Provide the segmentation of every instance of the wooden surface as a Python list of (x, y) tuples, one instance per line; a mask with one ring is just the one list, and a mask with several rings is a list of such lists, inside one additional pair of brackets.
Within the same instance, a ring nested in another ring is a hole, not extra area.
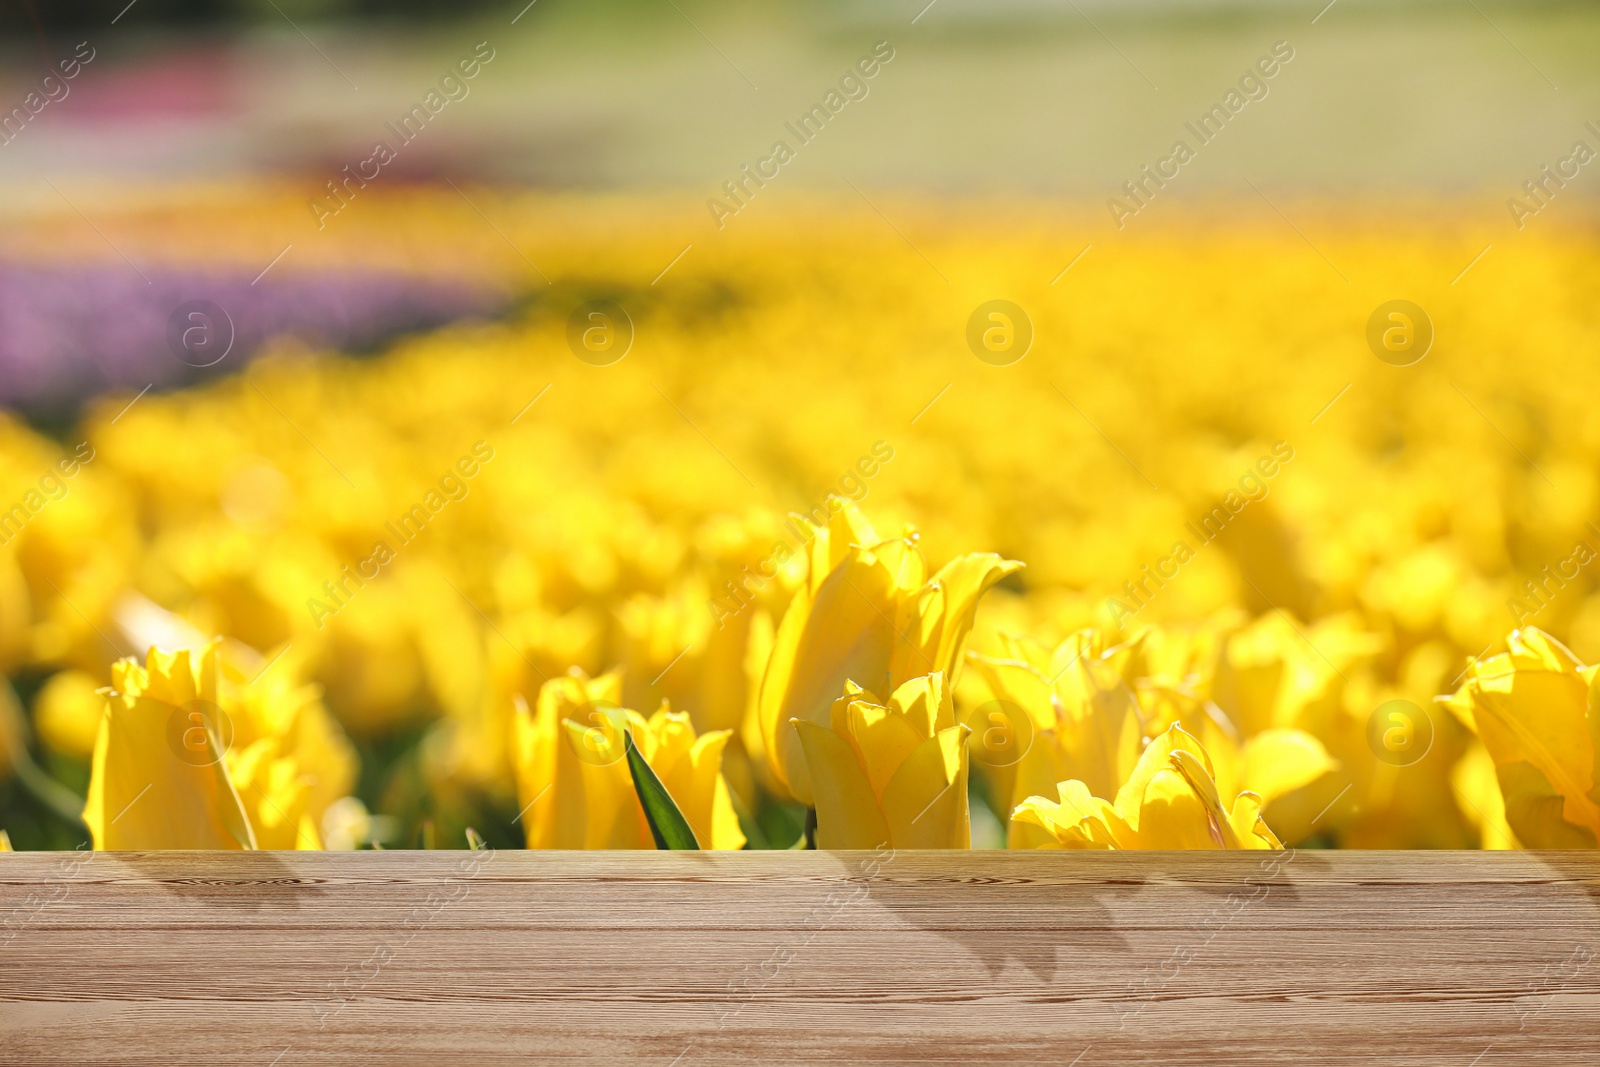
[(1600, 856), (1562, 853), (1284, 853), (1121, 853), (858, 853), (538, 853), (508, 852), (0, 854), (0, 1064), (655, 1064), (854, 1063), (1114, 1065), (1153, 1064), (1571, 1065), (1600, 1063)]

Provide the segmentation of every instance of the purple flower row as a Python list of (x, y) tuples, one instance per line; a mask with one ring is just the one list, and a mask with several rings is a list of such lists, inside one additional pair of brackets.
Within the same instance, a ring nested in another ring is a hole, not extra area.
[(313, 344), (343, 350), (368, 348), (401, 333), (432, 328), (460, 318), (492, 313), (505, 303), (506, 294), (486, 286), (392, 271), (340, 271), (270, 274), (253, 283), (251, 276), (201, 268), (135, 271), (123, 264), (27, 266), (0, 262), (0, 403), (41, 418), (70, 418), (89, 399), (105, 389), (177, 385), (241, 367), (269, 339), (290, 334)]

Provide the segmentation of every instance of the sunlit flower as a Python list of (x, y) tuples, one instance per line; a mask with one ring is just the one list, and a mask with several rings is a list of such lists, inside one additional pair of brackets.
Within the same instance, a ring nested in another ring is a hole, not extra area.
[(920, 549), (908, 538), (881, 542), (856, 506), (840, 499), (826, 529), (814, 529), (809, 546), (810, 577), (788, 608), (777, 631), (759, 696), (764, 748), (777, 779), (800, 801), (811, 804), (813, 794), (803, 748), (791, 722), (797, 718), (828, 727), (831, 707), (849, 681), (884, 703), (905, 680), (937, 672), (953, 680), (980, 598), (989, 587), (1022, 566), (989, 553), (957, 557), (929, 579)]
[(1107, 849), (1278, 849), (1283, 847), (1261, 817), (1261, 799), (1251, 792), (1239, 792), (1229, 809), (1224, 809), (1206, 752), (1195, 739), (1174, 725), (1147, 746), (1113, 803), (1093, 795), (1081, 780), (1059, 782), (1056, 801), (1033, 795), (1019, 804), (1013, 818), (1043, 833), (1029, 842), (1034, 847)]
[(265, 736), (242, 749), (231, 749), (226, 758), (227, 769), (250, 818), (257, 846), (262, 849), (318, 849), (322, 847), (317, 821), (308, 809), (309, 782), (297, 760), (291, 756), (281, 756), (279, 741)]
[[(1317, 738), (1300, 729), (1273, 726), (1244, 737), (1223, 711), (1192, 690), (1205, 684), (1199, 679), (1186, 680), (1182, 686), (1150, 684), (1144, 634), (1128, 644), (1110, 645), (1096, 632), (1084, 630), (1050, 651), (1028, 640), (1001, 636), (1010, 654), (1006, 659), (971, 654), (971, 661), (995, 700), (977, 707), (994, 725), (974, 741), (980, 760), (1009, 813), (1028, 796), (1048, 795), (1060, 781), (1079, 780), (1092, 795), (1112, 795), (1132, 771), (1152, 725), (1145, 710), (1154, 696), (1159, 712), (1187, 706), (1196, 739), (1208, 756), (1207, 768), (1222, 796), (1248, 791), (1264, 806), (1319, 779), (1338, 766)], [(1010, 827), (1012, 845), (1024, 845), (1032, 824), (1012, 820)], [(1157, 736), (1178, 724), (1174, 721), (1160, 725)]]
[(1572, 652), (1539, 629), (1531, 628), (1515, 631), (1507, 638), (1508, 652), (1472, 663), (1462, 686), (1446, 703), (1478, 736), (1493, 763), (1503, 802), (1503, 817), (1519, 843), (1532, 848), (1594, 848), (1600, 836), (1600, 807), (1596, 791), (1596, 739), (1600, 730), (1593, 694), (1598, 667), (1583, 665)]
[(223, 763), (225, 741), (217, 733), (218, 656), (214, 648), (194, 658), (187, 649), (168, 654), (152, 648), (144, 667), (131, 660), (120, 661), (113, 667), (113, 684), (93, 754), (92, 773), (83, 817), (91, 832), (95, 849), (255, 849), (256, 841), (244, 807)]
[[(320, 702), (317, 689), (294, 681), (297, 664), (276, 659), (253, 679), (226, 655), (219, 641), (200, 648), (165, 652), (151, 648), (145, 668), (128, 659), (113, 665), (113, 689), (99, 691), (101, 710), (85, 816), (99, 848), (321, 848), (319, 826), (324, 810), (355, 787), (356, 753)], [(80, 716), (81, 694), (66, 689), (56, 698), (69, 707), (51, 713), (71, 724)]]
[[(272, 766), (273, 788), (292, 791), (310, 828), (297, 831), (297, 840), (312, 841), (328, 807), (354, 790), (360, 765), (355, 749), (324, 704), (319, 686), (299, 681), (303, 665), (292, 649), (261, 666), (245, 670), (223, 658), (218, 699), (234, 734), (228, 755), (230, 771), (262, 742), (271, 742), (271, 747), (247, 758), (257, 766)], [(236, 785), (248, 802), (249, 788), (236, 777)], [(287, 809), (279, 806), (270, 817), (287, 819)], [(262, 846), (267, 847), (321, 847), (301, 845)], [(259, 831), (261, 820), (252, 820)]]
[(950, 689), (943, 675), (938, 672), (903, 682), (882, 706), (870, 700), (859, 686), (847, 683), (844, 695), (832, 703), (827, 727), (798, 718), (794, 722), (807, 762), (817, 816), (817, 848), (830, 849), (919, 848), (968, 848), (971, 834), (967, 792), (969, 727), (956, 723)]
[(621, 678), (617, 672), (592, 679), (577, 671), (551, 680), (541, 689), (535, 711), (519, 704), (513, 723), (513, 755), (516, 762), (521, 822), (529, 848), (655, 848), (623, 751), (623, 731), (631, 733), (638, 748), (680, 808), (704, 849), (740, 849), (745, 843), (721, 769), (722, 754), (731, 734), (724, 730), (697, 734), (686, 714), (663, 707), (648, 718), (620, 706)]

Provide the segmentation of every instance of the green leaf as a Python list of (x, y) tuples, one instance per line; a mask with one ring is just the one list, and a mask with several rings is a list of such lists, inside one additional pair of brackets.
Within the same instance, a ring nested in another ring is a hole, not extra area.
[(659, 778), (640, 753), (632, 740), (631, 732), (624, 731), (626, 757), (636, 792), (658, 849), (663, 850), (700, 850), (699, 844), (692, 829), (676, 803)]

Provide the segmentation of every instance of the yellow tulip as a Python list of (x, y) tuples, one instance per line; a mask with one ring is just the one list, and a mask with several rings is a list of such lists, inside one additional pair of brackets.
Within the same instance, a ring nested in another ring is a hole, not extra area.
[(619, 758), (595, 758), (594, 752), (621, 752), (621, 738), (615, 729), (625, 729), (634, 735), (634, 743), (672, 797), (703, 848), (744, 849), (744, 837), (722, 774), (722, 753), (734, 731), (719, 728), (697, 736), (686, 712), (672, 712), (665, 702), (650, 718), (625, 709), (626, 725), (614, 720), (610, 732), (567, 720), (562, 723), (568, 753), (577, 760), (585, 796), (580, 809), (567, 816), (584, 818), (584, 848), (655, 848), (626, 760)]
[(1198, 741), (1175, 725), (1148, 745), (1125, 783), (1119, 788), (1113, 803), (1095, 796), (1081, 780), (1059, 782), (1056, 800), (1032, 795), (1017, 806), (1012, 819), (1032, 826), (1044, 834), (1035, 847), (1080, 849), (1279, 849), (1283, 848), (1261, 817), (1261, 799), (1251, 792), (1238, 793), (1229, 811), (1224, 809), (1214, 780), (1210, 758)]
[(1155, 737), (1178, 721), (1195, 725), (1215, 707), (1213, 691), (1218, 662), (1230, 638), (1246, 621), (1243, 611), (1227, 610), (1197, 624), (1170, 624), (1143, 627), (1130, 642), (1129, 664), (1124, 671), (1140, 702), (1147, 736)]
[(622, 691), (620, 673), (611, 673), (592, 680), (577, 669), (549, 681), (540, 689), (536, 712), (519, 703), (514, 720), (513, 750), (526, 843), (528, 848), (642, 849), (655, 847), (624, 756), (621, 732), (626, 730), (680, 808), (703, 848), (740, 849), (745, 844), (720, 765), (731, 731), (713, 731), (697, 735), (687, 714), (670, 711), (665, 704), (650, 719), (617, 705)]
[[(1146, 640), (1160, 633), (1151, 628), (1127, 644), (1110, 646), (1095, 631), (1078, 632), (1052, 651), (1027, 639), (1000, 638), (1010, 657), (1002, 659), (973, 654), (968, 657), (998, 704), (980, 704), (975, 711), (1002, 718), (995, 739), (1019, 746), (1015, 754), (989, 750), (987, 734), (972, 743), (1005, 812), (1013, 811), (1025, 797), (1048, 794), (1060, 781), (1082, 781), (1090, 796), (1114, 793), (1141, 757), (1141, 718), (1148, 694)], [(1194, 699), (1195, 742), (1205, 747), (1218, 791), (1226, 796), (1249, 790), (1264, 805), (1305, 786), (1338, 766), (1317, 738), (1300, 729), (1270, 728), (1241, 741), (1237, 730), (1220, 710)], [(1012, 848), (1041, 844), (1038, 828), (1032, 822), (1011, 820), (1007, 839)], [(1161, 707), (1171, 710), (1177, 692), (1163, 685)]]
[(12, 852), (13, 848), (8, 833), (4, 830), (0, 830), (0, 852)]
[(827, 529), (806, 527), (810, 537), (808, 578), (793, 598), (777, 631), (759, 694), (763, 747), (777, 781), (802, 803), (811, 804), (814, 798), (804, 749), (791, 723), (795, 718), (828, 728), (832, 705), (851, 681), (882, 702), (906, 680), (938, 672), (954, 683), (964, 643), (973, 624), (979, 599), (992, 585), (1023, 566), (993, 554), (971, 554), (954, 559), (930, 578), (913, 537), (881, 542), (859, 510), (850, 502), (836, 497)]
[(129, 659), (113, 665), (113, 689), (106, 695), (106, 708), (95, 746), (84, 818), (97, 849), (245, 849), (257, 847), (250, 822), (223, 763), (224, 740), (215, 731), (218, 682), (218, 657), (214, 645), (194, 662), (188, 649), (168, 654), (152, 648), (143, 667)]
[(1265, 806), (1284, 801), (1275, 811), (1294, 809), (1295, 821), (1311, 822), (1329, 799), (1315, 791), (1301, 792), (1341, 767), (1323, 740), (1347, 720), (1342, 704), (1346, 671), (1376, 649), (1376, 642), (1352, 616), (1334, 616), (1309, 627), (1309, 637), (1284, 612), (1273, 612), (1247, 623), (1239, 613), (1228, 613), (1177, 637), (1153, 628), (1140, 635), (1139, 668), (1150, 675), (1134, 681), (1143, 707), (1157, 710), (1145, 726), (1151, 734), (1181, 721), (1210, 754), (1219, 791), (1227, 797), (1244, 790), (1256, 794)]
[(582, 786), (575, 761), (562, 759), (563, 722), (572, 719), (603, 732), (595, 736), (605, 740), (606, 713), (621, 706), (622, 682), (620, 672), (611, 672), (592, 679), (576, 666), (567, 673), (547, 680), (538, 692), (534, 711), (518, 695), (512, 725), (511, 751), (517, 782), (519, 816), (528, 848), (583, 848), (582, 838), (570, 821), (558, 822), (557, 812), (575, 810), (582, 802)]
[(1315, 729), (1323, 718), (1343, 714), (1338, 702), (1349, 670), (1381, 647), (1380, 638), (1365, 631), (1360, 619), (1351, 615), (1331, 616), (1303, 628), (1284, 612), (1272, 611), (1228, 635), (1211, 687), (1214, 700), (1247, 737), (1271, 728), (1305, 727)]
[(847, 682), (845, 695), (832, 703), (826, 728), (801, 718), (792, 720), (808, 764), (817, 815), (817, 847), (824, 849), (927, 848), (970, 848), (970, 823), (967, 792), (969, 727), (956, 723), (950, 687), (939, 672), (907, 680), (894, 691), (885, 706), (872, 702), (860, 687)]
[(1514, 631), (1508, 638), (1508, 652), (1472, 663), (1462, 686), (1445, 702), (1478, 736), (1494, 764), (1506, 822), (1519, 842), (1530, 848), (1594, 848), (1600, 836), (1600, 789), (1597, 785), (1595, 758), (1600, 735), (1600, 667), (1583, 665), (1572, 652), (1537, 627)]
[[(242, 753), (262, 740), (272, 741), (274, 767), (291, 760), (298, 785), (303, 785), (302, 811), (311, 828), (309, 832), (297, 832), (297, 841), (316, 839), (326, 809), (355, 789), (360, 763), (352, 743), (323, 703), (319, 686), (300, 682), (301, 662), (292, 650), (263, 674), (254, 666), (248, 674), (224, 658), (219, 683), (220, 703), (234, 731), (229, 757)], [(236, 779), (236, 785), (249, 806), (248, 786)], [(322, 847), (302, 844), (269, 847)], [(281, 777), (288, 772), (281, 769), (271, 772)]]
[[(120, 804), (108, 813), (118, 830), (101, 830), (115, 841), (148, 799), (162, 800), (159, 790), (202, 789), (228, 838), (271, 849), (321, 849), (319, 823), (326, 809), (353, 788), (358, 769), (354, 749), (323, 706), (317, 688), (297, 683), (298, 657), (283, 656), (264, 675), (258, 663), (245, 670), (225, 654), (223, 642), (212, 641), (203, 648), (162, 653), (152, 648), (147, 670), (128, 660), (113, 666), (115, 690), (99, 699), (112, 707), (97, 735), (89, 807), (107, 806), (127, 768), (119, 769), (116, 742), (126, 743), (151, 770), (171, 771), (168, 779), (156, 781), (124, 818), (119, 818)], [(99, 847), (241, 847), (222, 844), (176, 844), (157, 835), (150, 844), (125, 844)], [(79, 680), (69, 675), (58, 698), (62, 702), (81, 703)], [(249, 834), (234, 838), (234, 804), (243, 812)], [(51, 713), (68, 722), (72, 719), (59, 709)], [(119, 794), (126, 805), (136, 794)], [(101, 741), (108, 745), (104, 759), (99, 752)]]
[(501, 799), (513, 794), (516, 773), (510, 747), (514, 732), (513, 710), (518, 700), (536, 696), (544, 679), (559, 675), (570, 664), (595, 664), (603, 659), (600, 640), (602, 624), (591, 609), (579, 608), (560, 616), (525, 602), (528, 560), (515, 556), (503, 566), (499, 593), (505, 614), (492, 631), (485, 658), (485, 682), (478, 700), (467, 716), (446, 718), (435, 726), (423, 749), (426, 779), (439, 791), (473, 790)]
[(294, 758), (280, 755), (280, 744), (275, 738), (262, 738), (242, 749), (231, 748), (224, 759), (230, 776), (248, 813), (258, 848), (275, 850), (322, 849), (316, 820), (309, 810), (310, 781)]
[[(1132, 662), (1126, 646), (1109, 647), (1094, 631), (1080, 631), (1051, 650), (1033, 641), (1001, 635), (1004, 659), (971, 653), (969, 659), (994, 699), (973, 709), (981, 719), (974, 727), (981, 731), (973, 742), (974, 754), (988, 779), (1002, 815), (1008, 815), (1024, 798), (1052, 790), (1057, 782), (1074, 779), (1084, 782), (1091, 793), (1111, 794), (1130, 772), (1139, 758), (1142, 720), (1126, 675)], [(1013, 822), (1007, 832), (1011, 847), (1027, 847), (1028, 827)]]
[(647, 723), (648, 731), (633, 730), (635, 742), (681, 810), (703, 848), (722, 850), (742, 850), (748, 841), (740, 825), (722, 767), (728, 743), (734, 735), (731, 730), (696, 732), (688, 715), (670, 712), (665, 703)]

